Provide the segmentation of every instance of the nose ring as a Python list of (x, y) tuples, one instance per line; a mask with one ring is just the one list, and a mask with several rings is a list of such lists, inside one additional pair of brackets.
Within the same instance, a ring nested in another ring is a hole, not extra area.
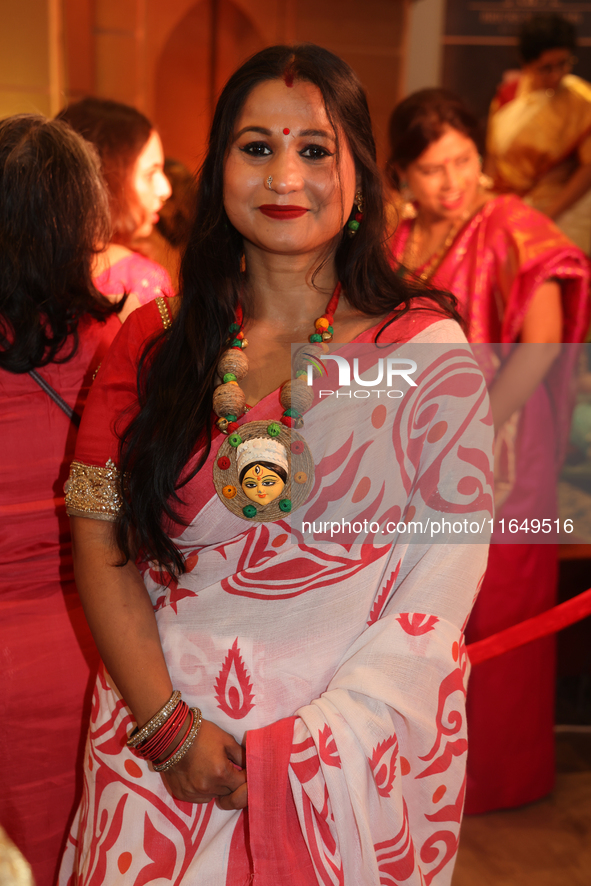
[(267, 178), (266, 182), (267, 186), (268, 186), (269, 190), (273, 190), (272, 188), (272, 184), (273, 178), (271, 175)]

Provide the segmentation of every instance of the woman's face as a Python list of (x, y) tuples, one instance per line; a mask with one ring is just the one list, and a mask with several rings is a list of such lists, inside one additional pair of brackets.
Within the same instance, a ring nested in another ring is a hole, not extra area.
[(236, 122), (234, 134), (226, 158), (224, 173), (224, 205), (230, 221), (249, 243), (267, 252), (293, 255), (320, 252), (337, 236), (346, 223), (353, 205), (356, 187), (356, 175), (353, 157), (344, 134), (339, 135), (340, 156), (337, 160), (335, 138), (319, 89), (312, 84), (296, 80), (290, 88), (281, 79), (261, 83), (252, 90)]
[(452, 221), (458, 219), (471, 210), (476, 202), (479, 191), (479, 179), (481, 171), (480, 160), (475, 143), (468, 137), (450, 126), (446, 126), (440, 138), (429, 146), (401, 175), (407, 179), (410, 188), (422, 211), (435, 220), (448, 219)]
[(281, 477), (273, 470), (265, 466), (255, 464), (246, 472), (241, 484), (243, 490), (246, 496), (252, 501), (262, 505), (267, 504), (275, 500), (283, 491), (285, 484)]
[(158, 212), (171, 193), (170, 184), (163, 171), (164, 157), (161, 140), (157, 132), (153, 131), (141, 151), (136, 161), (132, 174), (132, 185), (135, 191), (142, 213), (142, 217), (134, 236), (139, 238), (149, 236), (159, 217)]
[(559, 86), (562, 79), (572, 68), (574, 60), (569, 48), (554, 48), (545, 51), (535, 60), (524, 66), (524, 70), (531, 78), (532, 90), (556, 90)]

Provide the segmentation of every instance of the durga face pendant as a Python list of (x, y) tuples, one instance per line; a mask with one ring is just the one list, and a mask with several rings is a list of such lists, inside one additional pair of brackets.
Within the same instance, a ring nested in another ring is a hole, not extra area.
[(314, 463), (309, 449), (304, 439), (295, 431), (276, 421), (253, 421), (240, 426), (238, 431), (225, 438), (218, 452), (213, 469), (214, 484), (219, 498), (232, 513), (250, 522), (273, 522), (281, 519), (304, 503), (310, 494), (314, 479)]

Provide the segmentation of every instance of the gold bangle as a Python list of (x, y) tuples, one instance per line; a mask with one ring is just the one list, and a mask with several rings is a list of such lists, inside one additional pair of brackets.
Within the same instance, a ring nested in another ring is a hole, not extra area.
[(170, 717), (181, 700), (181, 692), (178, 690), (174, 690), (171, 696), (164, 706), (143, 726), (141, 730), (136, 727), (131, 733), (127, 742), (127, 746), (135, 749), (145, 740), (151, 737)]
[(201, 711), (197, 708), (191, 708), (190, 710), (193, 715), (193, 722), (184, 739), (179, 747), (173, 755), (167, 760), (160, 764), (152, 763), (154, 771), (159, 772), (164, 772), (171, 768), (182, 759), (182, 758), (188, 751), (196, 738), (202, 723), (202, 716)]

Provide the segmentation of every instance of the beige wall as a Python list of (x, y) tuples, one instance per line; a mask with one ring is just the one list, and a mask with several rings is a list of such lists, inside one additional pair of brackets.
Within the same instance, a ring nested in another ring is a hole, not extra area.
[(61, 106), (63, 89), (62, 14), (61, 0), (2, 0), (0, 26), (0, 117), (18, 113), (39, 113), (51, 115), (57, 112)]
[(154, 120), (162, 134), (166, 153), (186, 162), (193, 169), (201, 160), (214, 102), (225, 80), (240, 62), (260, 48), (278, 42), (313, 41), (341, 54), (358, 72), (368, 92), (381, 158), (385, 153), (386, 124), (391, 109), (401, 94), (409, 0), (256, 0), (106, 0), (64, 0), (68, 95), (73, 98), (91, 93), (134, 104)]
[(310, 41), (324, 45), (347, 60), (358, 73), (368, 93), (381, 159), (385, 156), (386, 127), (390, 111), (402, 93), (409, 0), (256, 0), (118, 0), (3, 0), (0, 34), (0, 116), (20, 112), (56, 113), (65, 102), (91, 93), (133, 104), (145, 112), (161, 130), (166, 152), (195, 168), (201, 159), (216, 97), (228, 76), (246, 57), (264, 46), (279, 42)]
[(445, 10), (445, 0), (412, 0), (410, 8), (408, 35), (408, 49), (404, 82), (404, 95), (409, 94), (417, 90), (441, 85), (442, 65), (442, 38), (444, 30)]

